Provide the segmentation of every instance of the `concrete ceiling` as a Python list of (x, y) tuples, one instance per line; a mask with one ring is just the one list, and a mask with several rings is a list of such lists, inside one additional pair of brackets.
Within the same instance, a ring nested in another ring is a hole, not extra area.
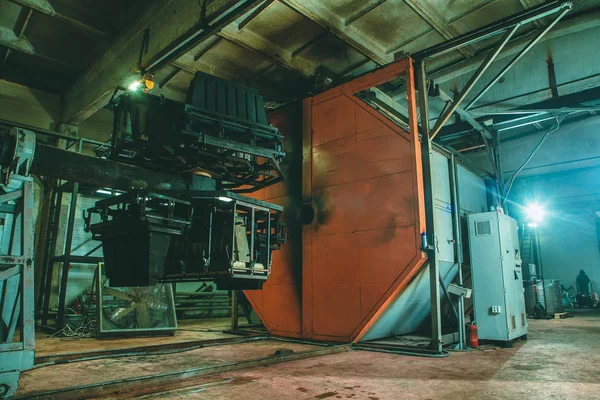
[[(0, 0), (0, 78), (22, 83), (30, 87), (60, 94), (62, 99), (62, 122), (79, 123), (106, 105), (116, 86), (125, 84), (136, 76), (137, 63), (144, 35), (148, 31), (149, 45), (141, 55), (145, 67), (160, 58), (160, 68), (153, 69), (157, 86), (152, 92), (182, 101), (195, 71), (201, 71), (257, 87), (268, 101), (283, 102), (306, 95), (315, 89), (315, 81), (328, 76), (336, 83), (393, 61), (395, 53), (410, 54), (541, 3), (537, 0), (275, 0), (249, 1), (217, 0), (120, 1), (115, 0)], [(436, 81), (448, 92), (461, 87), (495, 40), (487, 40), (448, 54), (431, 62), (429, 69)], [(481, 100), (483, 104), (500, 104), (505, 109), (546, 100), (538, 93), (547, 89), (547, 78), (536, 69), (529, 74), (519, 71), (523, 79), (511, 80)], [(575, 0), (574, 8), (555, 28), (566, 38), (590, 27), (590, 21), (600, 20), (600, 3), (596, 0)], [(597, 69), (596, 61), (581, 59), (575, 68), (557, 68), (557, 80), (575, 81), (589, 78)], [(552, 20), (547, 18), (523, 27), (509, 47), (524, 41), (537, 29)], [(384, 93), (397, 101), (404, 98), (402, 81), (381, 87)], [(231, 20), (211, 20), (216, 14), (244, 3), (229, 15)], [(581, 48), (589, 52), (590, 43), (570, 41), (569, 50)], [(516, 89), (525, 96), (518, 101), (504, 101)], [(558, 63), (572, 63), (572, 56), (565, 59), (554, 60)], [(546, 46), (539, 49), (544, 66)], [(176, 58), (162, 59), (163, 54), (174, 54)], [(595, 87), (596, 83), (589, 81), (585, 89)], [(579, 85), (566, 92), (575, 93)], [(443, 107), (434, 101), (431, 107)], [(507, 56), (516, 51), (508, 48)], [(168, 53), (174, 46), (178, 52)]]
[(53, 0), (49, 2), (45, 0), (0, 0), (0, 79), (17, 82), (29, 87), (53, 93), (61, 93), (99, 57), (106, 51), (131, 18), (135, 18), (142, 1), (98, 0)]

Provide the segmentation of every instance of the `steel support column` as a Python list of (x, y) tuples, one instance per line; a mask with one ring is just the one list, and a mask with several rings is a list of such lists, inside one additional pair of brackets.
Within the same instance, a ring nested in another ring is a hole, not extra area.
[(44, 256), (43, 279), (43, 287), (38, 309), (42, 316), (41, 321), (42, 328), (48, 324), (50, 301), (52, 291), (53, 265), (53, 257), (57, 244), (58, 226), (60, 218), (60, 205), (62, 204), (63, 192), (58, 190), (57, 181), (55, 178), (53, 186), (53, 193), (51, 203), (50, 217), (47, 223), (47, 230), (49, 237), (46, 238), (46, 243)]
[[(416, 77), (417, 77), (419, 94), (419, 105), (421, 116), (421, 131), (422, 161), (424, 192), (424, 196), (426, 219), (426, 235), (428, 243), (435, 243), (435, 213), (433, 184), (434, 180), (431, 166), (432, 148), (432, 141), (429, 134), (428, 97), (426, 67), (425, 61), (421, 61), (417, 66)], [(428, 260), (430, 276), (430, 296), (432, 335), (431, 349), (441, 354), (442, 350), (441, 315), (440, 298), (439, 267), (435, 246), (429, 245), (424, 250), (428, 256)]]
[(62, 261), (61, 279), (59, 291), (59, 295), (58, 312), (56, 326), (57, 331), (61, 330), (64, 326), (64, 317), (66, 304), (66, 297), (68, 277), (72, 247), (72, 243), (74, 227), (76, 215), (77, 203), (79, 191), (79, 183), (74, 182), (72, 188), (67, 226), (66, 239), (63, 263)]
[(239, 324), (239, 314), (238, 310), (239, 306), (238, 291), (236, 290), (232, 290), (231, 293), (231, 330), (235, 332), (238, 328)]
[[(452, 218), (454, 242), (455, 254), (455, 260), (458, 269), (457, 274), (457, 285), (463, 286), (462, 266), (463, 264), (462, 239), (462, 230), (460, 220), (460, 201), (458, 183), (458, 166), (455, 155), (451, 154), (449, 159), (450, 173), (450, 183), (452, 211)], [(464, 299), (461, 295), (458, 300), (458, 322), (459, 342), (458, 349), (463, 350), (465, 343), (465, 320)]]

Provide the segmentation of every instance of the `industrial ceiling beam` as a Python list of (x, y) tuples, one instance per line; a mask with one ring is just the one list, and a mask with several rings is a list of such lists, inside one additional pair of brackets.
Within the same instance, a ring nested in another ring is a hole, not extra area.
[(190, 2), (186, 0), (153, 0), (146, 5), (145, 11), (81, 77), (62, 95), (63, 101), (62, 122), (78, 124), (106, 105), (116, 87), (126, 85), (139, 77), (138, 64), (142, 45), (147, 32), (149, 39), (143, 56), (141, 67), (144, 72), (151, 72), (170, 62), (220, 31), (224, 27), (258, 4), (258, 0), (240, 0), (233, 3), (229, 0), (207, 0), (203, 2)]
[[(492, 147), (488, 141), (494, 137), (489, 130), (474, 119), (472, 115), (467, 111), (466, 111), (459, 106), (456, 109), (456, 113), (460, 115), (462, 119), (469, 123), (479, 134), (482, 140), (494, 173), (493, 174), (499, 189), (503, 191), (503, 183), (500, 177), (500, 170)], [(447, 94), (443, 90), (439, 89), (439, 94), (441, 99), (447, 102), (447, 104), (451, 104), (455, 101)]]
[[(550, 32), (542, 37), (538, 43), (559, 38), (582, 30), (592, 29), (600, 26), (600, 11), (596, 11), (562, 21)], [(485, 55), (478, 55), (478, 56), (460, 63), (435, 71), (430, 76), (438, 82), (442, 82), (454, 79), (457, 77), (475, 70)], [(499, 59), (505, 58), (517, 53), (522, 49), (522, 46), (532, 39), (537, 34), (537, 30), (516, 40), (507, 46), (498, 58)]]
[[(438, 7), (431, 6), (429, 2), (420, 0), (404, 0), (404, 2), (436, 31), (447, 40), (449, 40), (460, 35), (460, 33), (450, 26), (444, 15), (440, 12)], [(470, 49), (464, 48), (459, 48), (458, 51), (464, 56), (468, 58), (472, 57), (475, 54)], [(395, 52), (399, 49), (390, 50), (391, 54)]]
[(368, 64), (374, 62), (369, 58), (365, 58), (365, 59), (361, 61), (354, 65), (349, 66), (348, 68), (340, 73), (339, 76), (343, 77), (354, 72), (356, 70)]
[(219, 35), (223, 38), (239, 46), (256, 53), (267, 59), (272, 63), (287, 69), (305, 78), (311, 77), (315, 72), (317, 65), (308, 62), (300, 57), (294, 57), (293, 52), (283, 48), (278, 45), (251, 31), (239, 32), (232, 24), (222, 29)]
[(284, 4), (318, 24), (327, 29), (333, 34), (364, 55), (381, 65), (387, 64), (393, 61), (393, 55), (387, 54), (385, 50), (371, 38), (363, 33), (351, 25), (347, 27), (344, 19), (329, 9), (320, 0), (279, 0)]
[(520, 27), (520, 24), (516, 24), (509, 30), (507, 30), (503, 37), (492, 52), (488, 54), (486, 58), (461, 91), (451, 103), (447, 103), (448, 105), (439, 117), (430, 133), (432, 141), (452, 115), (459, 107), (471, 90), (479, 80), (483, 74), (489, 67), (503, 48), (513, 36)]
[[(489, 130), (478, 122), (472, 115), (472, 114), (462, 108), (462, 107), (458, 106), (455, 111), (464, 121), (470, 124), (473, 128), (479, 132), (483, 132), (486, 139), (491, 139), (492, 136)], [(438, 88), (440, 98), (448, 104), (454, 103), (454, 99), (453, 99), (446, 93), (441, 89)]]
[(194, 60), (196, 61), (198, 60), (212, 49), (218, 45), (223, 39), (221, 36), (216, 35), (211, 38), (205, 41), (205, 46), (198, 52), (194, 54)]
[(326, 29), (296, 49), (291, 53), (292, 58), (297, 56), (305, 51), (320, 41), (327, 37), (330, 33), (328, 29)]
[(540, 41), (540, 39), (554, 27), (570, 9), (564, 9), (551, 23), (537, 33), (531, 41), (512, 59), (497, 74), (487, 85), (478, 92), (465, 108), (465, 110), (471, 109), (480, 98), (496, 83), (536, 44)]
[(86, 32), (99, 36), (110, 37), (111, 35), (87, 23), (83, 22), (76, 16), (69, 15), (58, 12), (51, 4), (48, 0), (8, 0), (19, 5), (26, 7), (68, 23)]
[[(519, 1), (521, 5), (525, 10), (533, 7), (538, 5), (544, 1), (534, 0), (519, 0)], [(534, 21), (535, 26), (539, 28), (543, 25), (538, 21)]]
[(74, 69), (80, 68), (77, 66), (55, 58), (49, 55), (41, 53), (34, 48), (24, 35), (24, 31), (29, 20), (31, 10), (23, 10), (24, 20), (22, 28), (16, 29), (20, 32), (17, 34), (11, 29), (0, 24), (0, 45), (8, 48), (0, 62), (0, 71), (6, 71), (5, 67), (9, 56), (12, 51), (34, 56)]
[(12, 29), (2, 25), (0, 25), (0, 45), (12, 50), (30, 55), (36, 54), (33, 47), (24, 37), (20, 37), (15, 34)]
[(355, 12), (345, 19), (345, 26), (348, 26), (352, 24), (369, 13), (377, 8), (386, 2), (388, 0), (375, 0), (375, 1), (363, 8), (359, 9)]
[(572, 9), (573, 4), (569, 1), (564, 2), (556, 1), (552, 1), (526, 10), (480, 28), (456, 37), (413, 54), (413, 59), (418, 60), (436, 57), (503, 33), (517, 26), (522, 26), (548, 16), (558, 13), (565, 9)]
[[(554, 28), (540, 39), (537, 43), (542, 43), (546, 41), (559, 38), (583, 30), (596, 28), (600, 26), (600, 11), (597, 11), (565, 20), (560, 21)], [(490, 50), (477, 55), (470, 59), (457, 63), (453, 62), (449, 65), (445, 65), (443, 61), (444, 57), (439, 57), (440, 61), (436, 60), (436, 64), (444, 66), (429, 73), (429, 78), (433, 80), (438, 84), (452, 80), (476, 70), (487, 55)], [(534, 38), (540, 31), (533, 31), (514, 40), (506, 46), (498, 56), (496, 60), (500, 60), (511, 56), (520, 52), (524, 46)], [(406, 91), (405, 86), (400, 86), (388, 93), (392, 97), (396, 99), (404, 96)]]
[(242, 17), (240, 21), (238, 21), (237, 25), (237, 29), (240, 30), (242, 29), (253, 20), (265, 11), (275, 0), (265, 0), (257, 6), (252, 10)]
[[(12, 30), (16, 36), (20, 39), (24, 39), (24, 34), (27, 27), (29, 23), (31, 16), (33, 12), (31, 9), (22, 9), (17, 19), (14, 29)], [(4, 68), (11, 53), (13, 49), (7, 48), (2, 59), (0, 63), (0, 70), (1, 72)], [(31, 46), (31, 44), (28, 45)]]

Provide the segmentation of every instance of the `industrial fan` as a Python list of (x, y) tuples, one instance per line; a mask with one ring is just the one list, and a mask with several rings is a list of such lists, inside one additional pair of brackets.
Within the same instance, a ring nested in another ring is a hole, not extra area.
[(97, 337), (118, 336), (163, 335), (172, 335), (177, 328), (173, 291), (171, 283), (160, 283), (154, 286), (140, 287), (110, 287), (102, 272), (102, 264), (98, 267), (97, 294)]

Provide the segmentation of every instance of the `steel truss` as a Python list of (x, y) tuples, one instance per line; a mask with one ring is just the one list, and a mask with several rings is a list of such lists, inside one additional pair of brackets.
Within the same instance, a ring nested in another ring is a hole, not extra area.
[[(421, 112), (422, 153), (425, 206), (427, 226), (427, 239), (423, 244), (435, 242), (434, 176), (431, 168), (433, 140), (448, 121), (453, 114), (457, 114), (479, 132), (485, 145), (494, 172), (494, 176), (500, 195), (505, 194), (500, 163), (499, 142), (497, 132), (492, 132), (476, 120), (469, 111), (482, 96), (512, 68), (516, 63), (526, 53), (572, 9), (572, 2), (555, 2), (545, 3), (424, 50), (413, 55), (416, 67), (417, 86), (419, 91), (419, 105)], [(428, 80), (426, 60), (430, 59), (498, 35), (502, 35), (501, 39), (489, 53), (462, 90), (453, 99)], [(473, 98), (463, 109), (462, 104), (474, 87), (507, 44), (521, 27), (555, 14), (553, 21), (534, 36), (515, 57), (510, 60)], [(429, 264), (432, 337), (431, 348), (438, 353), (442, 352), (442, 339), (440, 309), (440, 275), (435, 246), (427, 245), (423, 248), (428, 254)], [(431, 129), (429, 125), (429, 111), (428, 96), (438, 95), (447, 103)], [(464, 338), (464, 309), (459, 319), (460, 347)], [(452, 191), (454, 192), (453, 201), (458, 201), (455, 172), (453, 167)], [(462, 267), (462, 255), (458, 248), (455, 257), (460, 272)], [(453, 227), (460, 230), (455, 221)], [(459, 312), (463, 308), (459, 300)], [(458, 213), (458, 207), (453, 213)]]

